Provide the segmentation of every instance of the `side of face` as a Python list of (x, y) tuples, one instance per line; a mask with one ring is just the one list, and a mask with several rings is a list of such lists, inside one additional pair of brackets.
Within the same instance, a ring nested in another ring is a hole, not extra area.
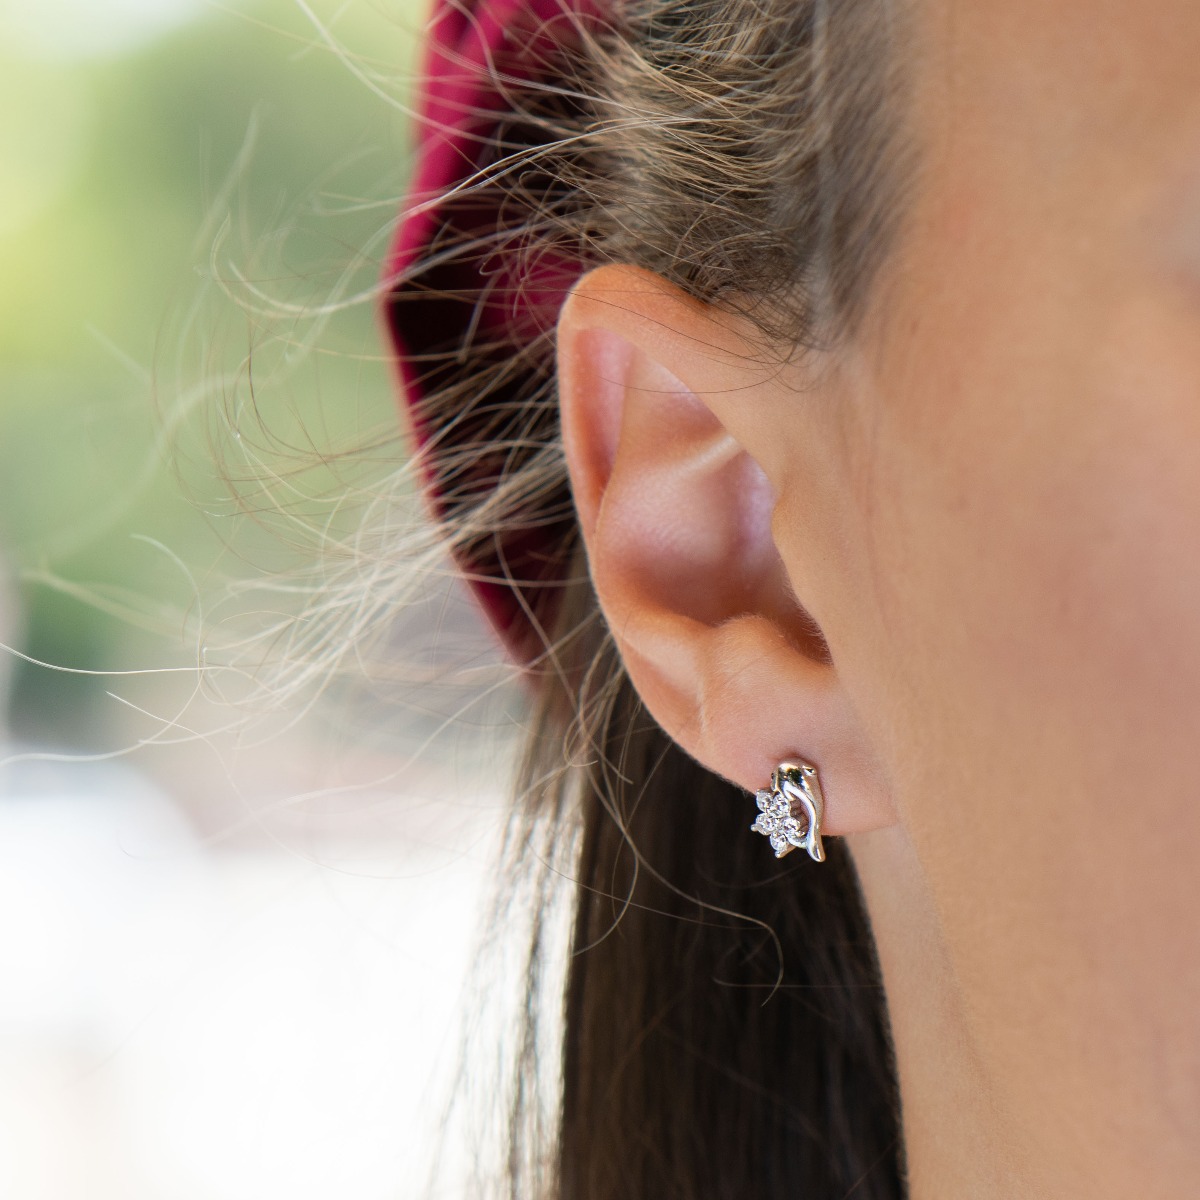
[(1158, 1178), (1186, 1188), (1200, 1170), (1200, 760), (1200, 9), (1193, 0), (1009, 0), (916, 0), (912, 135), (921, 163), (897, 245), (879, 278), (861, 335), (823, 360), (772, 373), (752, 365), (744, 330), (616, 267), (585, 281), (559, 326), (565, 440), (598, 594), (631, 673), (654, 715), (693, 755), (749, 789), (761, 785), (771, 762), (799, 750), (822, 767), (830, 833), (880, 832), (903, 841), (912, 863), (873, 854), (865, 882), (873, 915), (903, 927), (905, 896), (920, 893), (977, 1072), (1015, 1144), (1041, 1144), (1061, 1175), (1046, 1194), (1074, 1194), (1101, 1169), (1118, 1195), (1122, 1170), (1144, 1181), (1148, 1146)]
[[(1058, 1147), (1066, 1174), (1097, 1164), (1094, 1130), (1110, 1122), (1113, 1136), (1193, 1181), (1200, 1134), (1200, 792), (1200, 9), (1190, 0), (1149, 3), (939, 0), (922, 7), (915, 124), (923, 162), (907, 227), (874, 302), (875, 331), (845, 363), (825, 445), (846, 447), (841, 494), (856, 499), (829, 582), (830, 646), (880, 754), (937, 908), (953, 969), (970, 999), (969, 1030), (984, 1073), (1011, 1099), (1014, 1124)], [(804, 495), (794, 488), (777, 525), (785, 562), (802, 554), (788, 531), (803, 527)]]

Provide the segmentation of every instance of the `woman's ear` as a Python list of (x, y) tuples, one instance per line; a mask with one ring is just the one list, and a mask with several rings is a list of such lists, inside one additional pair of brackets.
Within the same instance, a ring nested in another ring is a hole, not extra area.
[(782, 399), (796, 399), (779, 370), (766, 368), (739, 320), (695, 301), (658, 277), (632, 267), (599, 267), (582, 278), (565, 304), (558, 325), (558, 371), (564, 447), (594, 586), (624, 663), (647, 708), (668, 734), (704, 765), (750, 791), (766, 785), (776, 764), (799, 755), (821, 767), (827, 805), (825, 825), (829, 833), (858, 832), (890, 823), (892, 812), (865, 738), (820, 631), (797, 598), (773, 537), (776, 495), (770, 479), (787, 465), (771, 426)]

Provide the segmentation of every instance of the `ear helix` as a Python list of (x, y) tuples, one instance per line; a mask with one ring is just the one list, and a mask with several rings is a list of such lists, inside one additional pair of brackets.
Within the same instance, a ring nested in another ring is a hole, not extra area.
[(778, 859), (797, 848), (804, 848), (815, 862), (823, 862), (825, 857), (821, 834), (821, 825), (824, 815), (824, 801), (817, 768), (804, 760), (797, 762), (782, 762), (773, 772), (769, 789), (759, 790), (755, 795), (760, 814), (750, 828), (768, 837)]

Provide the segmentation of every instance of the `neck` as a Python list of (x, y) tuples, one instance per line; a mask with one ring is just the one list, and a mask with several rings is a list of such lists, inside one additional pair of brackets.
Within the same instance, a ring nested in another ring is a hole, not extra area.
[[(945, 933), (953, 904), (970, 905), (972, 896), (941, 895), (930, 884), (903, 826), (849, 838), (879, 953), (898, 1068), (910, 1200), (969, 1197), (973, 1200), (1141, 1200), (1186, 1200), (1194, 1195), (1199, 1156), (1189, 1127), (1172, 1121), (1169, 1101), (1140, 1080), (1147, 1052), (1114, 1077), (1081, 1083), (1060, 1069), (1063, 996), (1030, 994), (1025, 1010), (999, 1030), (990, 1026), (988, 1014), (1011, 1012), (1011, 1006), (996, 1003), (987, 974), (964, 970)], [(974, 912), (975, 921), (1000, 920), (993, 912)], [(955, 911), (968, 943), (972, 924)], [(1133, 1044), (1143, 1046), (1155, 1031), (1147, 1028)]]
[(855, 837), (850, 842), (879, 951), (889, 1009), (899, 1077), (910, 1200), (935, 1200), (955, 1196), (983, 1200), (1047, 1196), (1041, 1165), (1027, 1149), (1014, 1146), (1002, 1099), (981, 1063), (970, 1026), (971, 998), (958, 978), (942, 932), (936, 905), (907, 835), (901, 826)]

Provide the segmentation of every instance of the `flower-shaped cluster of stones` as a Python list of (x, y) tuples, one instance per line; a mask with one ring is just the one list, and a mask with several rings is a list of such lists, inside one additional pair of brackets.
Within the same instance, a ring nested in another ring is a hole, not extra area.
[(806, 830), (792, 814), (790, 801), (781, 791), (759, 790), (756, 794), (756, 801), (760, 813), (750, 828), (768, 837), (778, 859), (795, 848), (804, 846)]

